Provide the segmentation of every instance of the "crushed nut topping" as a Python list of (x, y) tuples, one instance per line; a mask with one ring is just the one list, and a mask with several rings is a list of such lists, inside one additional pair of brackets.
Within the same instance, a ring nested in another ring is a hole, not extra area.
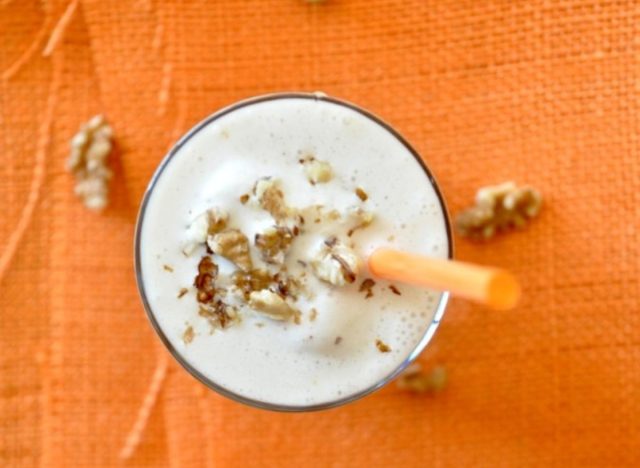
[(186, 243), (182, 251), (186, 256), (190, 256), (200, 245), (205, 244), (209, 235), (213, 235), (225, 229), (228, 221), (228, 214), (218, 208), (212, 208), (198, 215), (191, 223), (187, 229), (186, 236)]
[(199, 311), (199, 316), (206, 318), (213, 329), (224, 329), (229, 327), (240, 320), (236, 309), (219, 300), (218, 300), (213, 303), (207, 304), (200, 304)]
[(72, 139), (70, 145), (71, 149), (67, 164), (67, 170), (73, 173), (76, 180), (74, 192), (83, 202), (86, 207), (93, 210), (100, 210), (106, 207), (108, 203), (108, 183), (112, 176), (112, 171), (108, 168), (107, 159), (112, 150), (112, 130), (102, 115), (96, 115), (87, 122)]
[(365, 300), (373, 296), (373, 293), (372, 288), (376, 285), (375, 281), (370, 278), (365, 278), (367, 279), (364, 279), (359, 288), (359, 292), (366, 292), (365, 296)]
[(249, 242), (246, 236), (238, 229), (228, 229), (207, 237), (207, 245), (214, 253), (222, 256), (233, 262), (237, 266), (244, 271), (249, 271), (253, 266), (249, 248)]
[(355, 193), (361, 201), (365, 202), (368, 198), (368, 194), (360, 187), (357, 187), (355, 190)]
[(295, 230), (297, 230), (297, 226), (294, 226), (294, 232), (287, 227), (281, 226), (275, 226), (269, 228), (262, 233), (256, 234), (254, 242), (256, 247), (260, 250), (263, 260), (268, 263), (277, 264), (283, 264), (286, 254), (290, 247), (293, 239)]
[(387, 353), (391, 351), (391, 348), (381, 340), (380, 339), (376, 339), (375, 344), (378, 350), (382, 353)]
[(300, 317), (300, 312), (287, 303), (281, 296), (267, 289), (259, 291), (255, 291), (250, 294), (249, 302), (249, 306), (253, 309), (275, 320), (283, 321), (292, 320), (297, 323), (299, 323)]
[(340, 242), (335, 237), (327, 239), (317, 254), (312, 262), (312, 266), (317, 277), (324, 281), (337, 286), (343, 286), (348, 283), (354, 283), (360, 266), (360, 260), (353, 250), (349, 247)]
[(270, 213), (277, 223), (281, 224), (285, 222), (289, 216), (291, 211), (286, 204), (283, 193), (278, 180), (268, 177), (258, 180), (254, 186), (253, 192), (259, 205), (266, 211)]
[[(288, 207), (279, 180), (266, 176), (255, 183), (251, 193), (239, 196), (241, 204), (257, 204), (274, 218), (276, 224), (254, 235), (255, 249), (260, 253), (262, 268), (254, 268), (249, 240), (239, 229), (229, 227), (229, 215), (216, 207), (208, 210), (196, 217), (188, 227), (186, 236), (187, 242), (183, 252), (188, 256), (204, 244), (208, 254), (202, 257), (198, 265), (198, 273), (194, 280), (200, 316), (207, 318), (213, 328), (223, 328), (240, 319), (239, 310), (246, 306), (274, 320), (301, 322), (301, 313), (294, 305), (301, 293), (309, 301), (315, 296), (305, 287), (306, 269), (308, 265), (319, 279), (333, 285), (340, 286), (355, 282), (361, 265), (351, 240), (340, 241), (336, 236), (329, 236), (320, 247), (312, 261), (296, 260), (303, 269), (294, 276), (289, 273), (285, 264), (287, 254), (297, 236), (304, 234), (305, 215), (317, 223), (339, 221), (341, 229), (349, 228), (348, 235), (369, 225), (373, 220), (373, 214), (360, 207), (353, 207), (343, 214), (335, 209), (328, 209), (321, 205), (312, 205), (300, 209)], [(301, 160), (312, 183), (326, 182), (331, 176), (331, 166), (310, 156)], [(239, 268), (231, 274), (218, 277), (218, 267), (213, 261), (211, 254), (219, 255), (234, 263)], [(370, 277), (362, 282), (359, 289), (367, 298), (372, 297), (375, 283)], [(355, 193), (363, 202), (369, 197), (359, 186)], [(391, 350), (378, 339), (376, 345), (383, 353)], [(234, 293), (233, 305), (225, 303), (228, 291)], [(311, 307), (310, 321), (316, 320), (318, 311)], [(178, 298), (188, 293), (188, 288), (181, 288)], [(335, 344), (339, 344), (342, 338), (337, 336)]]
[(331, 167), (328, 162), (319, 160), (312, 155), (308, 155), (298, 161), (304, 166), (305, 173), (309, 182), (313, 185), (330, 181), (333, 175)]
[(168, 272), (173, 272), (174, 270), (170, 265), (164, 264), (163, 267), (164, 270)]
[(182, 338), (184, 343), (187, 344), (191, 343), (195, 337), (195, 333), (193, 328), (190, 324), (185, 330), (183, 333)]
[(395, 294), (397, 295), (401, 295), (401, 293), (399, 289), (395, 286), (393, 285), (389, 285), (389, 289)]
[(408, 367), (397, 380), (397, 384), (398, 388), (416, 393), (436, 393), (441, 391), (446, 387), (447, 377), (446, 369), (442, 366), (437, 366), (425, 373), (419, 363), (414, 363)]
[(335, 346), (336, 345), (338, 345), (342, 342), (343, 338), (341, 336), (337, 336), (334, 341)]
[(456, 226), (460, 235), (477, 240), (489, 239), (499, 232), (512, 228), (522, 228), (528, 220), (538, 215), (542, 204), (542, 195), (532, 187), (518, 187), (512, 182), (506, 182), (499, 185), (481, 188), (476, 195), (476, 205), (460, 213), (456, 219)]

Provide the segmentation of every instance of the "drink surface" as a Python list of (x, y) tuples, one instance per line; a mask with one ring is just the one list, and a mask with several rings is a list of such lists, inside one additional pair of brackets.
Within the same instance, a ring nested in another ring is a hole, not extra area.
[[(261, 101), (237, 108), (213, 120), (186, 140), (158, 175), (142, 216), (139, 237), (139, 267), (146, 299), (159, 328), (177, 354), (196, 371), (220, 387), (242, 397), (272, 405), (299, 407), (328, 404), (362, 392), (381, 382), (402, 365), (421, 343), (440, 305), (441, 293), (376, 279), (369, 299), (359, 287), (365, 278), (371, 278), (364, 265), (355, 282), (338, 288), (307, 274), (307, 288), (312, 294), (299, 299), (300, 324), (275, 320), (243, 309), (240, 323), (223, 330), (213, 330), (199, 313), (196, 293), (192, 286), (199, 260), (206, 254), (204, 246), (186, 258), (182, 251), (188, 226), (199, 213), (216, 206), (229, 212), (231, 226), (240, 229), (253, 243), (254, 235), (274, 224), (269, 213), (241, 203), (240, 196), (248, 194), (258, 178), (269, 176), (279, 180), (288, 204), (296, 208), (320, 204), (343, 213), (357, 205), (374, 214), (374, 221), (348, 238), (366, 266), (366, 256), (378, 246), (388, 246), (446, 259), (449, 249), (446, 223), (440, 200), (425, 171), (404, 144), (382, 125), (355, 110), (333, 102), (301, 97), (291, 97)], [(293, 274), (302, 272), (319, 246), (340, 227), (332, 222), (313, 223), (307, 219), (305, 233), (294, 240), (285, 265)], [(327, 183), (310, 185), (300, 164), (301, 155), (311, 155), (330, 164), (334, 177)], [(222, 276), (232, 273), (234, 265), (214, 255)], [(369, 197), (364, 202), (354, 192), (360, 186)], [(185, 343), (185, 330), (190, 327), (194, 335)], [(381, 353), (377, 340), (391, 349)], [(182, 297), (177, 297), (182, 287), (190, 290)], [(255, 264), (260, 264), (260, 256), (252, 253)]]

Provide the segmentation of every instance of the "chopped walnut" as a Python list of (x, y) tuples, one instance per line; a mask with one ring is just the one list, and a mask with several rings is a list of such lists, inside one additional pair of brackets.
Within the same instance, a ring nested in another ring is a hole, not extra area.
[(532, 187), (518, 187), (512, 182), (506, 182), (499, 185), (481, 188), (476, 195), (476, 205), (460, 213), (456, 219), (456, 226), (460, 235), (478, 240), (489, 239), (497, 233), (514, 227), (519, 228), (523, 227), (528, 220), (538, 215), (542, 204), (542, 195)]
[(249, 242), (246, 236), (238, 229), (228, 229), (208, 236), (207, 241), (208, 247), (216, 254), (223, 256), (231, 261), (244, 271), (248, 271), (252, 269), (252, 262), (249, 247)]
[(320, 183), (325, 183), (331, 180), (332, 176), (333, 176), (331, 167), (328, 162), (317, 160), (313, 155), (308, 155), (300, 160), (300, 163), (303, 164), (305, 173), (309, 182), (313, 185)]
[(341, 336), (337, 336), (334, 341), (335, 346), (336, 345), (338, 345), (342, 342), (343, 338)]
[(419, 363), (414, 363), (408, 367), (400, 376), (397, 381), (398, 388), (416, 393), (436, 393), (441, 391), (445, 388), (447, 379), (446, 369), (442, 366), (437, 366), (428, 372), (423, 372)]
[(368, 198), (368, 194), (360, 187), (357, 187), (355, 190), (355, 193), (361, 201), (365, 202)]
[(250, 195), (248, 194), (244, 194), (240, 197), (239, 201), (240, 199), (241, 204), (245, 204), (249, 201), (250, 197)]
[(253, 193), (258, 203), (263, 209), (271, 214), (278, 224), (282, 224), (291, 215), (291, 209), (287, 206), (278, 180), (268, 177), (258, 180), (254, 186)]
[(218, 273), (218, 267), (209, 256), (203, 256), (198, 265), (198, 274), (193, 281), (197, 291), (196, 299), (201, 303), (209, 303), (214, 299), (216, 292), (215, 283)]
[(174, 270), (170, 265), (164, 264), (163, 267), (164, 270), (168, 272), (174, 272)]
[(380, 339), (376, 339), (375, 344), (378, 349), (381, 353), (387, 353), (391, 351), (391, 348), (381, 340)]
[(284, 299), (274, 292), (267, 289), (259, 291), (255, 291), (250, 294), (249, 306), (255, 310), (267, 316), (272, 319), (282, 321), (292, 320), (297, 323), (299, 322), (300, 312), (287, 303)]
[(76, 183), (74, 192), (83, 202), (86, 207), (93, 210), (102, 210), (108, 203), (108, 183), (112, 176), (112, 172), (107, 165), (107, 159), (112, 150), (112, 130), (102, 115), (97, 115), (90, 119), (71, 140), (71, 151), (67, 163), (67, 169), (75, 175)]
[[(260, 250), (263, 260), (268, 263), (277, 264), (283, 264), (286, 254), (291, 245), (294, 235), (291, 229), (283, 226), (275, 226), (269, 228), (262, 233), (256, 234), (254, 242), (256, 247)], [(297, 229), (296, 225), (293, 230)]]
[(195, 251), (199, 245), (205, 244), (209, 235), (213, 235), (225, 229), (228, 221), (228, 214), (217, 208), (212, 208), (198, 215), (192, 222), (187, 229), (186, 236), (186, 243), (182, 251), (187, 257)]
[(390, 284), (392, 285), (389, 285), (389, 289), (391, 290), (393, 294), (397, 295), (401, 295), (401, 293), (399, 289), (394, 285)]
[(366, 292), (365, 296), (365, 300), (373, 296), (373, 292), (372, 289), (375, 285), (376, 284), (374, 280), (370, 278), (365, 278), (367, 279), (364, 279), (359, 288), (359, 292)]
[(329, 238), (323, 245), (312, 262), (312, 266), (317, 277), (324, 281), (337, 286), (343, 286), (348, 283), (354, 283), (360, 266), (360, 260), (353, 250), (340, 242), (335, 238)]
[(177, 298), (181, 298), (187, 294), (188, 293), (188, 289), (183, 287), (183, 288), (180, 289), (178, 293)]
[(259, 269), (253, 269), (247, 272), (241, 271), (237, 271), (233, 274), (232, 278), (235, 285), (242, 294), (244, 299), (248, 301), (251, 293), (255, 291), (259, 291), (267, 288), (273, 283), (273, 277), (268, 271)]
[(281, 296), (284, 300), (288, 297), (297, 300), (299, 294), (303, 289), (302, 284), (295, 278), (284, 273), (276, 273), (273, 278), (273, 285), (269, 289)]
[(350, 226), (347, 234), (350, 238), (355, 231), (366, 228), (372, 223), (374, 219), (374, 215), (370, 212), (363, 209), (359, 207), (352, 207), (348, 212), (346, 218), (346, 222)]
[(185, 330), (183, 333), (182, 338), (184, 343), (187, 344), (191, 343), (195, 337), (195, 333), (193, 328), (190, 324)]
[(218, 300), (210, 304), (201, 304), (199, 308), (199, 315), (207, 319), (213, 329), (224, 329), (229, 327), (240, 320), (236, 309), (219, 300)]

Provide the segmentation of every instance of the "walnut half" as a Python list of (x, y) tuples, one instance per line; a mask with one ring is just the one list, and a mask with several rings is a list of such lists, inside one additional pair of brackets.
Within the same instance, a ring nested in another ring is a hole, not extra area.
[(538, 191), (531, 187), (518, 187), (512, 182), (507, 182), (499, 185), (481, 188), (476, 195), (476, 205), (460, 213), (456, 218), (456, 226), (460, 235), (478, 240), (491, 238), (497, 233), (513, 227), (518, 228), (523, 227), (529, 219), (535, 217), (539, 213), (542, 203), (542, 197)]
[(86, 207), (93, 210), (102, 210), (108, 203), (108, 183), (112, 176), (112, 172), (109, 168), (107, 162), (108, 157), (112, 150), (112, 130), (102, 115), (97, 115), (90, 119), (71, 140), (71, 149), (67, 165), (67, 169), (72, 172), (76, 180), (74, 192), (83, 202)]

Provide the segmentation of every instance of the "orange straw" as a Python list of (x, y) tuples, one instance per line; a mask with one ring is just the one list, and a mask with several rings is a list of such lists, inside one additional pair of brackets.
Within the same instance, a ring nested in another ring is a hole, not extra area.
[(368, 261), (369, 268), (373, 275), (384, 279), (449, 291), (453, 294), (485, 304), (493, 308), (503, 310), (513, 308), (519, 300), (521, 290), (517, 280), (508, 272), (500, 269), (475, 265), (457, 261), (436, 259), (386, 248), (380, 248), (373, 252)]

